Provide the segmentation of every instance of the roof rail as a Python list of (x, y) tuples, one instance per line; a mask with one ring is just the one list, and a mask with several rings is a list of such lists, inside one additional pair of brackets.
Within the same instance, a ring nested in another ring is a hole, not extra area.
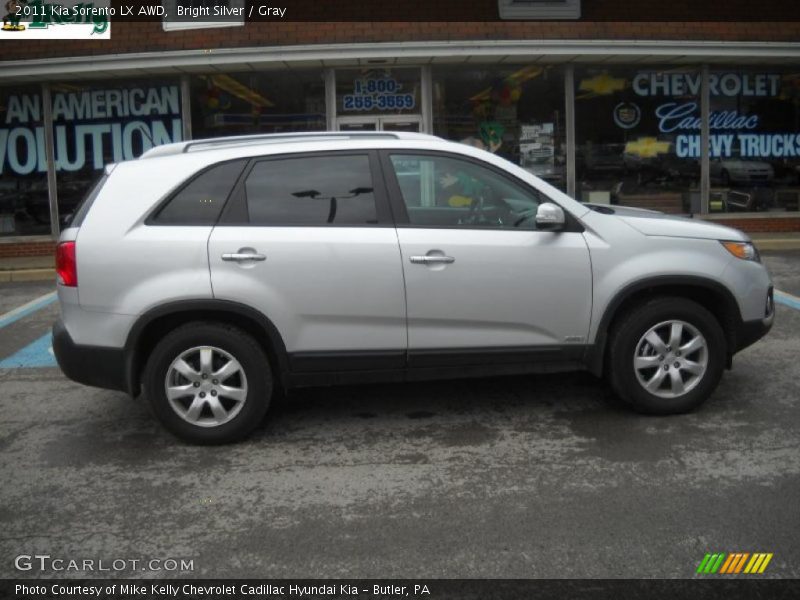
[(267, 134), (261, 134), (201, 139), (162, 145), (150, 149), (140, 156), (142, 159), (186, 153), (193, 151), (209, 150), (229, 146), (269, 143), (282, 143), (352, 139), (426, 139), (430, 140), (441, 139), (434, 136), (412, 132), (358, 132), (336, 131), (323, 131), (321, 132), (306, 132)]

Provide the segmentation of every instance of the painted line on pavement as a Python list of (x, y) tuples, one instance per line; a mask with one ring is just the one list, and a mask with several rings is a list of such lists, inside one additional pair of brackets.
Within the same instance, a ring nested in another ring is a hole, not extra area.
[(12, 355), (0, 361), (0, 369), (51, 367), (57, 366), (52, 347), (52, 334), (48, 332), (37, 340), (26, 346)]
[(55, 291), (39, 297), (14, 309), (0, 316), (0, 328), (5, 327), (43, 308), (51, 304), (57, 300), (57, 295)]
[(791, 294), (778, 290), (774, 290), (774, 298), (775, 302), (779, 303), (797, 310), (800, 310), (800, 298)]

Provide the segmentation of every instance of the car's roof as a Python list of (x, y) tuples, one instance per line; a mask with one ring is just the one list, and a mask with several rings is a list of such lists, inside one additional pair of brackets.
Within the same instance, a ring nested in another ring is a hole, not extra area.
[(442, 138), (425, 134), (409, 132), (348, 132), (342, 131), (326, 132), (306, 132), (250, 135), (201, 139), (161, 145), (147, 151), (140, 158), (145, 159), (190, 153), (203, 152), (241, 147), (247, 147), (248, 153), (255, 148), (261, 147), (271, 153), (279, 146), (292, 145), (292, 151), (298, 151), (297, 144), (306, 144), (314, 142), (323, 142), (342, 147), (354, 147), (365, 141), (422, 141), (429, 142), (436, 141), (446, 143)]

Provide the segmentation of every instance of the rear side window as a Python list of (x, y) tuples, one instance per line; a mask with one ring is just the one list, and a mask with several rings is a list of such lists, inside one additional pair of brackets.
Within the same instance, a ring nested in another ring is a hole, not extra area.
[(254, 166), (245, 183), (246, 200), (250, 223), (256, 225), (360, 225), (377, 223), (376, 205), (368, 155), (341, 155), (291, 158), (261, 161)]
[(246, 163), (246, 159), (217, 164), (193, 178), (170, 199), (156, 214), (152, 219), (152, 224), (167, 225), (211, 225), (215, 224), (224, 205)]

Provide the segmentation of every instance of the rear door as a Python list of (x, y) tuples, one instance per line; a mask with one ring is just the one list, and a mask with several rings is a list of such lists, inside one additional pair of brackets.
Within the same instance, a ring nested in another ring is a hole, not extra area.
[(208, 249), (214, 298), (243, 302), (259, 310), (273, 322), (283, 339), (294, 371), (402, 368), (407, 347), (403, 280), (398, 241), (392, 221), (376, 155), (365, 150), (287, 155), (255, 159), (247, 168), (210, 239)]

